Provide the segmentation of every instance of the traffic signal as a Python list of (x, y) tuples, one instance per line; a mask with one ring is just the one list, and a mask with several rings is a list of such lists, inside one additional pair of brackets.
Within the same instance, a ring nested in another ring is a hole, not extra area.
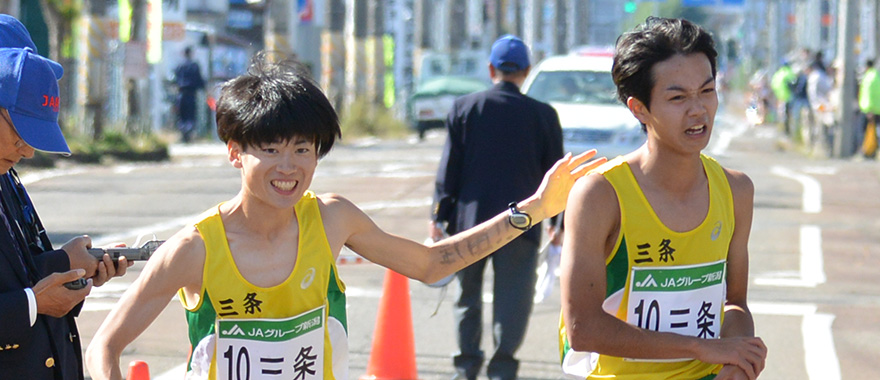
[(637, 5), (635, 1), (626, 1), (624, 4), (624, 11), (631, 14), (635, 12), (637, 8)]

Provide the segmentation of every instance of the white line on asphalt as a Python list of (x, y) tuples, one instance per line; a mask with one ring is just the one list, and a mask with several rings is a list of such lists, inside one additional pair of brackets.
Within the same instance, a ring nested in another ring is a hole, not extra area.
[(803, 174), (798, 173), (786, 168), (778, 166), (774, 166), (771, 170), (773, 174), (800, 182), (803, 187), (802, 211), (806, 213), (819, 213), (822, 209), (822, 192), (821, 187), (818, 181), (811, 177)]
[(808, 378), (812, 380), (841, 380), (839, 362), (833, 340), (832, 325), (835, 316), (829, 314), (817, 313), (817, 306), (812, 304), (778, 303), (750, 302), (748, 307), (753, 314), (793, 316), (802, 316), (802, 323), (801, 327), (803, 339), (805, 365)]
[(428, 197), (427, 198), (417, 199), (407, 199), (392, 201), (387, 201), (369, 202), (358, 205), (363, 211), (370, 211), (393, 208), (409, 208), (430, 206), (432, 203), (432, 198)]
[(185, 378), (187, 363), (183, 363), (167, 371), (152, 378), (152, 380), (182, 380)]
[(810, 380), (841, 380), (841, 375), (840, 368), (833, 339), (831, 326), (835, 317), (829, 314), (817, 313), (818, 314), (805, 315), (802, 324), (802, 333), (804, 338), (805, 356), (805, 361), (808, 375)]
[(801, 278), (805, 281), (817, 284), (822, 284), (826, 282), (826, 277), (824, 272), (823, 253), (822, 247), (821, 228), (815, 225), (802, 225), (800, 229), (800, 242), (801, 260), (800, 264)]
[(182, 217), (151, 225), (113, 234), (97, 236), (92, 238), (92, 242), (93, 246), (100, 246), (122, 241), (132, 236), (145, 236), (153, 234), (158, 231), (162, 231), (170, 229), (179, 228), (195, 221), (200, 214)]
[(75, 168), (73, 169), (54, 169), (50, 170), (38, 171), (33, 173), (22, 175), (20, 178), (22, 184), (27, 185), (45, 179), (69, 175), (73, 175), (83, 173), (87, 171), (82, 168)]
[[(113, 234), (92, 237), (93, 246), (100, 246), (117, 242), (124, 241), (132, 236), (144, 236), (152, 234), (158, 231), (180, 228), (188, 224), (194, 223), (200, 214), (182, 217), (155, 224)], [(424, 198), (420, 199), (405, 199), (396, 201), (370, 202), (359, 205), (362, 210), (367, 211), (394, 208), (407, 208), (429, 206), (432, 202), (431, 198)]]
[(754, 283), (758, 285), (795, 287), (815, 287), (826, 282), (826, 276), (824, 270), (824, 259), (822, 247), (821, 228), (815, 225), (802, 225), (800, 229), (800, 238), (799, 242), (800, 250), (800, 257), (799, 272), (794, 276), (783, 273), (778, 273), (774, 275), (766, 275), (755, 278)]

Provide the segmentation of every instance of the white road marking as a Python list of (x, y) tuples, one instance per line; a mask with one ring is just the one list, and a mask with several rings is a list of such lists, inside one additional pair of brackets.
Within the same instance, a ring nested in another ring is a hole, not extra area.
[(840, 380), (841, 376), (838, 357), (834, 346), (832, 328), (832, 323), (835, 317), (831, 314), (817, 313), (817, 306), (812, 304), (749, 302), (749, 309), (754, 314), (792, 316), (802, 316), (801, 328), (802, 332), (806, 370), (809, 380)]
[(821, 228), (815, 225), (802, 225), (800, 229), (800, 257), (799, 272), (793, 273), (778, 273), (757, 277), (753, 282), (758, 285), (797, 287), (808, 287), (813, 288), (820, 284), (825, 283), (827, 279), (824, 270), (824, 259), (822, 247)]
[(819, 213), (822, 209), (822, 191), (821, 186), (818, 181), (811, 177), (780, 166), (775, 166), (771, 168), (771, 172), (776, 175), (786, 178), (792, 179), (801, 183), (803, 187), (802, 207), (802, 211), (806, 213)]
[(28, 185), (39, 181), (45, 179), (53, 178), (63, 176), (80, 174), (87, 171), (83, 168), (76, 168), (72, 169), (55, 169), (39, 171), (33, 173), (25, 174), (20, 176), (20, 180), (23, 185)]
[(835, 316), (830, 314), (817, 313), (804, 316), (802, 324), (802, 334), (804, 338), (805, 360), (809, 379), (814, 380), (840, 380), (841, 376), (840, 367), (834, 344), (832, 329), (832, 324)]
[(154, 380), (182, 380), (185, 378), (187, 367), (187, 363), (183, 363), (163, 373), (153, 377), (150, 377)]

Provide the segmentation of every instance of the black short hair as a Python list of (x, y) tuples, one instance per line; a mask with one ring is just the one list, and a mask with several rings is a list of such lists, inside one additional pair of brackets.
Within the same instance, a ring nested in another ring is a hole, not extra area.
[(329, 152), (337, 138), (341, 138), (341, 131), (337, 114), (321, 89), (307, 73), (302, 65), (292, 60), (273, 61), (266, 52), (261, 52), (256, 55), (246, 73), (223, 84), (217, 106), (216, 119), (218, 136), (225, 142), (234, 141), (242, 144), (243, 148), (290, 140), (296, 136), (308, 138), (315, 143), (318, 156), (322, 157)]
[(625, 104), (629, 96), (637, 99), (650, 109), (651, 92), (656, 81), (652, 74), (652, 68), (657, 64), (679, 54), (688, 55), (695, 53), (703, 53), (710, 61), (713, 79), (716, 75), (716, 61), (717, 53), (712, 35), (698, 25), (683, 19), (659, 18), (652, 16), (632, 31), (622, 34), (617, 41), (613, 59), (612, 76), (617, 89), (618, 99)]

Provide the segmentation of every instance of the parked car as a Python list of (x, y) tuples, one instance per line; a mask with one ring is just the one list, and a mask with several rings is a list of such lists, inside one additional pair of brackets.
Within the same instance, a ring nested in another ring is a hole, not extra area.
[(564, 149), (576, 154), (594, 148), (598, 150), (598, 154), (610, 158), (633, 151), (645, 142), (646, 136), (637, 120), (626, 107), (616, 99), (616, 89), (611, 76), (612, 56), (606, 53), (590, 51), (568, 55), (548, 57), (535, 66), (525, 81), (522, 88), (523, 93), (534, 98), (548, 103), (556, 109), (563, 131)]
[(424, 138), (425, 131), (436, 128), (443, 128), (445, 120), (453, 105), (455, 99), (460, 96), (487, 89), (490, 85), (486, 81), (464, 76), (440, 76), (427, 80), (418, 86), (410, 101), (412, 109), (411, 114), (412, 126), (418, 133), (420, 139)]

